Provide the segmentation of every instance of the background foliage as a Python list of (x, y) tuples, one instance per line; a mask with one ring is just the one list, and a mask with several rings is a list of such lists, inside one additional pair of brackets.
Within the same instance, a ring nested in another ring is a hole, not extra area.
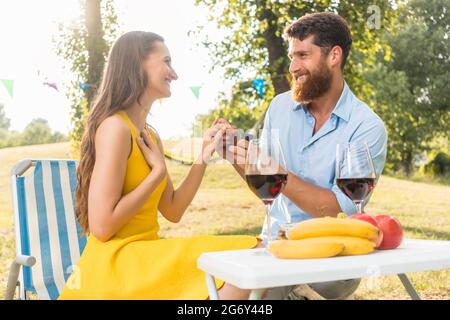
[[(240, 128), (246, 130), (260, 127), (267, 107), (274, 96), (290, 89), (289, 61), (287, 57), (287, 43), (283, 36), (283, 30), (287, 25), (305, 14), (324, 11), (336, 12), (348, 21), (353, 37), (353, 45), (344, 72), (345, 79), (354, 93), (376, 111), (384, 121), (389, 135), (388, 155), (386, 169), (392, 172), (402, 172), (409, 176), (429, 157), (433, 157), (432, 151), (449, 152), (441, 147), (449, 142), (450, 82), (450, 2), (446, 0), (369, 0), (349, 1), (327, 0), (306, 1), (284, 0), (195, 0), (195, 4), (210, 9), (209, 21), (226, 34), (220, 39), (212, 38), (205, 25), (189, 32), (201, 46), (209, 50), (213, 66), (224, 67), (224, 78), (235, 82), (230, 99), (222, 92), (218, 97), (220, 107), (197, 117), (197, 124), (209, 124), (219, 117), (224, 117)], [(84, 13), (72, 26), (63, 26), (55, 42), (59, 55), (67, 61), (75, 78), (68, 93), (72, 106), (72, 120), (73, 128), (70, 136), (75, 148), (81, 139), (86, 115), (100, 78), (108, 50), (117, 35), (118, 25), (113, 0), (85, 0), (80, 2)], [(265, 79), (264, 97), (260, 96), (251, 83), (255, 79)], [(79, 83), (89, 83), (87, 91), (80, 90)]]
[[(225, 66), (224, 77), (236, 82), (231, 99), (221, 98), (219, 108), (197, 118), (200, 122), (207, 123), (220, 116), (230, 119), (240, 128), (249, 129), (260, 119), (273, 96), (289, 89), (289, 79), (286, 41), (283, 37), (283, 30), (286, 25), (307, 13), (326, 11), (336, 12), (348, 21), (353, 36), (353, 46), (344, 73), (344, 78), (354, 93), (376, 111), (384, 121), (389, 135), (388, 156), (386, 168), (391, 171), (402, 171), (408, 176), (412, 174), (415, 166), (423, 162), (427, 152), (431, 149), (436, 139), (449, 140), (450, 64), (450, 25), (450, 2), (446, 0), (376, 1), (244, 1), (196, 0), (197, 5), (206, 6), (211, 12), (210, 21), (215, 22), (218, 28), (226, 30), (228, 34), (224, 39), (210, 39), (200, 26), (195, 32), (202, 39), (201, 44), (210, 50), (214, 65)], [(256, 78), (264, 78), (267, 90), (263, 100), (259, 97), (250, 80)]]
[(4, 112), (4, 106), (0, 103), (0, 148), (12, 147), (17, 146), (50, 143), (54, 143), (63, 141), (67, 141), (67, 137), (59, 132), (52, 132), (47, 120), (41, 118), (33, 119), (26, 127), (23, 132), (11, 131), (9, 130), (10, 124), (10, 119), (7, 118)]
[[(71, 116), (72, 128), (70, 134), (70, 138), (72, 142), (72, 149), (77, 150), (83, 134), (86, 117), (88, 113), (90, 105), (100, 82), (109, 49), (117, 36), (118, 30), (118, 25), (117, 16), (115, 12), (113, 0), (80, 0), (81, 11), (82, 13), (79, 19), (75, 21), (70, 25), (61, 25), (61, 31), (55, 38), (55, 48), (58, 55), (65, 60), (69, 69), (74, 76), (74, 78), (67, 90), (67, 95), (71, 105)], [(87, 88), (83, 91), (80, 87), (80, 84), (86, 84)]]

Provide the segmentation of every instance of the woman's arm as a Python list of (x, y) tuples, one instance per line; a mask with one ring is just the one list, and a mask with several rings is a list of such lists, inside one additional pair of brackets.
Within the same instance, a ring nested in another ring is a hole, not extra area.
[(131, 134), (129, 128), (118, 118), (114, 116), (104, 120), (97, 130), (95, 138), (96, 157), (89, 188), (88, 205), (89, 228), (93, 235), (100, 241), (107, 241), (131, 219), (134, 215), (140, 209), (163, 178), (165, 173), (163, 170), (159, 169), (152, 170), (150, 174), (131, 192), (123, 196), (122, 193), (125, 177), (128, 157), (131, 149)]
[[(165, 218), (172, 222), (179, 222), (185, 211), (192, 201), (199, 188), (205, 172), (208, 163), (214, 151), (215, 146), (219, 143), (225, 131), (225, 125), (218, 124), (206, 131), (201, 154), (195, 163), (194, 163), (185, 179), (182, 182), (179, 187), (175, 190), (169, 175), (167, 181), (167, 185), (162, 195), (158, 208), (159, 210)], [(161, 141), (157, 135), (156, 135), (160, 149), (163, 153), (163, 147)]]
[(158, 209), (166, 219), (172, 222), (179, 222), (185, 211), (192, 201), (195, 195), (198, 190), (204, 175), (206, 168), (206, 164), (194, 164), (191, 168), (188, 174), (179, 187), (175, 190), (172, 182), (169, 176), (167, 178), (167, 185), (163, 193), (159, 203)]

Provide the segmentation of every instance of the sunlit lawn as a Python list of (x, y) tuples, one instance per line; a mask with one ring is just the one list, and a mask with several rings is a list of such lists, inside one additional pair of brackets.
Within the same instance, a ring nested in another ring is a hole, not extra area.
[[(264, 208), (260, 202), (248, 189), (245, 184), (228, 164), (213, 164), (208, 169), (200, 190), (180, 223), (174, 224), (166, 221), (160, 216), (161, 232), (162, 237), (188, 236), (202, 234), (258, 234), (262, 225)], [(370, 204), (366, 207), (366, 211), (376, 214), (386, 213), (394, 215), (402, 222), (407, 238), (416, 238), (450, 240), (450, 186), (412, 182), (383, 176), (376, 188)], [(0, 298), (3, 297), (10, 262), (14, 256), (14, 241), (9, 172), (14, 163), (23, 158), (68, 158), (69, 143), (58, 144), (0, 149)], [(423, 272), (410, 274), (411, 280), (423, 299), (450, 299), (450, 270), (444, 271)], [(408, 299), (409, 297), (396, 276), (386, 276), (370, 282), (365, 278), (355, 295), (355, 299)], [(175, 184), (179, 183), (190, 168), (168, 160), (168, 169)]]

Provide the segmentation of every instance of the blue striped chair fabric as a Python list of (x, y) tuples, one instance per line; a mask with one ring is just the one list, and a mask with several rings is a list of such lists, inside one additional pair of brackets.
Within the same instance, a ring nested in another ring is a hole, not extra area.
[(15, 206), (19, 230), (16, 225), (16, 236), (19, 236), (17, 254), (32, 256), (36, 257), (36, 264), (32, 267), (24, 267), (23, 274), (21, 278), (24, 284), (24, 290), (34, 292), (42, 299), (56, 299), (60, 294), (64, 285), (71, 273), (73, 267), (77, 263), (86, 244), (86, 237), (82, 235), (80, 227), (76, 220), (75, 210), (76, 170), (77, 162), (73, 160), (36, 160), (34, 172), (28, 175), (21, 175), (14, 177), (17, 202)]

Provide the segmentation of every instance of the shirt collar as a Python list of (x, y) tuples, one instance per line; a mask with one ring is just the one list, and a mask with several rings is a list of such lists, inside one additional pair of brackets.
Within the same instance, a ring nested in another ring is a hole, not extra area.
[[(351, 104), (347, 103), (352, 93), (346, 82), (344, 80), (344, 87), (340, 97), (335, 107), (332, 112), (332, 113), (341, 118), (347, 122), (349, 120), (351, 112)], [(307, 112), (307, 106), (304, 104), (295, 103), (293, 107), (293, 111), (297, 111), (298, 110), (303, 109), (306, 114)]]

